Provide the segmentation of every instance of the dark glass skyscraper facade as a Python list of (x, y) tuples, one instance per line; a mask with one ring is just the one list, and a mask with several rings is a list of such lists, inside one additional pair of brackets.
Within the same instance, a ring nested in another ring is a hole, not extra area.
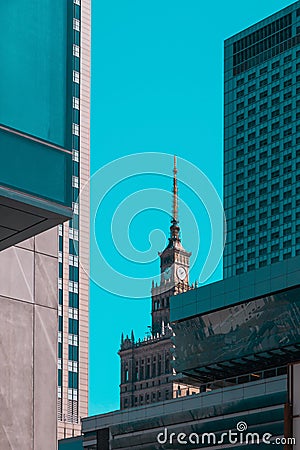
[(300, 48), (300, 0), (288, 7), (243, 31), (225, 41), (225, 107), (224, 116), (224, 203), (227, 222), (227, 242), (224, 254), (224, 274), (225, 278), (253, 270), (300, 254)]

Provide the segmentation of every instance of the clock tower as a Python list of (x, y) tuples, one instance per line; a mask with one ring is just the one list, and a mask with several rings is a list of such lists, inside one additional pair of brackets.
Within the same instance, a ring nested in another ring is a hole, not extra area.
[(177, 175), (176, 158), (174, 155), (173, 198), (173, 203), (169, 242), (166, 248), (159, 254), (161, 274), (159, 286), (152, 284), (152, 334), (161, 333), (165, 325), (169, 324), (170, 320), (170, 305), (169, 300), (171, 296), (184, 292), (191, 289), (189, 282), (189, 269), (191, 253), (186, 251), (182, 245), (180, 237), (180, 230), (178, 216), (178, 196)]
[(199, 392), (199, 387), (192, 385), (181, 377), (180, 380), (172, 367), (171, 362), (173, 358), (172, 350), (173, 346), (172, 337), (173, 333), (170, 324), (170, 297), (194, 288), (189, 283), (189, 266), (191, 254), (184, 249), (181, 242), (178, 215), (178, 195), (176, 158), (174, 156), (173, 199), (173, 208), (171, 221), (170, 234), (166, 248), (159, 254), (160, 260), (160, 280), (158, 284), (152, 283), (152, 333), (143, 339), (136, 340), (132, 331), (131, 337), (122, 335), (119, 353), (121, 360), (120, 408), (124, 409), (167, 400)]

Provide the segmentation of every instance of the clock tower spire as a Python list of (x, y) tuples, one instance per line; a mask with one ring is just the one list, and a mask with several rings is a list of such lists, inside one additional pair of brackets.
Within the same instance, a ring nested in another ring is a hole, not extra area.
[(164, 324), (168, 324), (170, 320), (170, 304), (169, 302), (170, 296), (190, 290), (189, 279), (189, 269), (191, 253), (185, 250), (181, 243), (179, 222), (178, 217), (178, 204), (177, 165), (176, 155), (174, 157), (173, 180), (173, 190), (172, 213), (169, 241), (167, 247), (159, 254), (160, 258), (161, 279), (159, 285), (152, 286), (152, 333), (154, 334), (163, 332)]

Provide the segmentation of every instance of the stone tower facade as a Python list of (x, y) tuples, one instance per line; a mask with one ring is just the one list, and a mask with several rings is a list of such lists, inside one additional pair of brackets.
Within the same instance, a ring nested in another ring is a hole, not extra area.
[(171, 364), (173, 344), (171, 338), (173, 334), (170, 324), (170, 297), (194, 288), (189, 283), (189, 270), (191, 253), (186, 251), (181, 243), (178, 216), (178, 195), (176, 158), (174, 156), (173, 199), (173, 207), (169, 241), (167, 247), (159, 254), (160, 260), (160, 281), (159, 285), (153, 282), (151, 294), (152, 298), (152, 320), (151, 335), (141, 340), (136, 340), (133, 331), (130, 337), (122, 335), (119, 354), (121, 359), (120, 408), (123, 409), (171, 399), (179, 395), (187, 395), (199, 391), (196, 387), (181, 383), (176, 378)]

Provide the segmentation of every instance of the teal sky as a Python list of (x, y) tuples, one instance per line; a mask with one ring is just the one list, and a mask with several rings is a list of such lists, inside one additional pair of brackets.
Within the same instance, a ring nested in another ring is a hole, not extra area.
[[(206, 175), (222, 199), (223, 131), (223, 40), (292, 3), (284, 0), (254, 0), (250, 2), (238, 0), (203, 2), (199, 0), (155, 0), (149, 1), (125, 0), (93, 1), (92, 10), (92, 85), (91, 108), (91, 174), (117, 158), (141, 152), (154, 152), (174, 154), (193, 163)], [(129, 335), (133, 327), (136, 336), (144, 337), (150, 322), (150, 300), (119, 297), (104, 290), (96, 283), (91, 281), (90, 296), (90, 388), (89, 415), (119, 409), (119, 358), (117, 354), (122, 331)], [(158, 258), (148, 263), (135, 263), (118, 252), (111, 237), (110, 225), (118, 205), (137, 191), (154, 188), (171, 191), (172, 180), (160, 175), (164, 171), (172, 173), (172, 159), (170, 155), (168, 167), (163, 167), (158, 157), (157, 174), (135, 176), (118, 183), (105, 197), (95, 221), (91, 218), (91, 232), (95, 234), (103, 257), (121, 273), (131, 277), (150, 277), (159, 267)], [(209, 249), (211, 238), (209, 219), (203, 204), (191, 189), (182, 183), (179, 187), (180, 197), (188, 207), (181, 206), (180, 222), (184, 247), (196, 256), (191, 273), (191, 281), (198, 278)], [(149, 249), (149, 233), (157, 228), (168, 234), (170, 205), (166, 198), (163, 212), (150, 207), (141, 213), (140, 203), (136, 203), (136, 215), (130, 224), (120, 219), (114, 229), (114, 240), (122, 237), (129, 224), (129, 237), (134, 248), (142, 252)], [(157, 231), (152, 237), (153, 252), (162, 251), (166, 238)], [(93, 272), (102, 271), (96, 248), (91, 246), (91, 263)], [(221, 279), (221, 264), (209, 281)], [(196, 244), (195, 222), (200, 236), (200, 249)], [(91, 198), (97, 202), (98, 189), (93, 189)], [(181, 176), (187, 181), (189, 174), (181, 172)]]

